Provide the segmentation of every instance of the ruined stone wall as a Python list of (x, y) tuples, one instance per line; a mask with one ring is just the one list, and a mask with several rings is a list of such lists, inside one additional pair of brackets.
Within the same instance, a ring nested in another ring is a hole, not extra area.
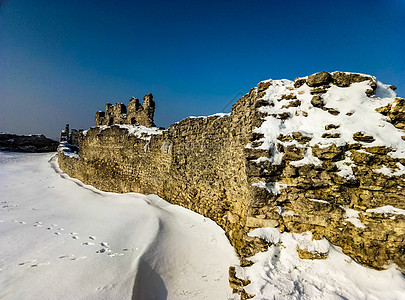
[[(298, 114), (305, 117), (304, 96), (309, 93), (312, 98), (310, 109), (323, 111), (333, 116), (341, 113), (336, 109), (327, 106), (327, 90), (336, 87), (347, 87), (356, 82), (368, 81), (370, 85), (365, 92), (372, 102), (376, 85), (374, 78), (337, 72), (331, 75), (322, 73), (299, 79), (287, 86), (275, 103), (264, 98), (272, 82), (262, 82), (234, 104), (231, 114), (201, 118), (188, 118), (171, 126), (168, 130), (130, 134), (126, 126), (96, 127), (79, 136), (79, 159), (59, 153), (59, 166), (68, 174), (105, 191), (153, 193), (172, 203), (180, 205), (211, 218), (224, 228), (230, 240), (241, 256), (242, 265), (249, 265), (248, 257), (267, 248), (267, 244), (257, 238), (248, 237), (246, 233), (256, 227), (278, 227), (280, 231), (304, 232), (311, 231), (316, 238), (325, 237), (359, 262), (380, 269), (392, 261), (405, 271), (405, 215), (398, 213), (377, 213), (372, 210), (377, 207), (392, 206), (398, 211), (405, 209), (405, 193), (404, 178), (401, 169), (405, 164), (405, 158), (387, 155), (392, 149), (385, 147), (370, 147), (373, 138), (361, 132), (353, 134), (353, 142), (323, 147), (311, 143), (312, 137), (299, 130), (279, 136), (267, 147), (263, 147), (264, 139), (272, 132), (264, 133), (257, 130), (264, 122), (273, 118), (283, 124)], [(394, 103), (378, 109), (399, 131), (404, 129), (403, 99), (397, 98)], [(337, 138), (337, 129), (340, 125), (331, 123), (324, 127), (323, 139)], [(339, 172), (344, 165), (351, 165), (353, 176), (345, 178)], [(299, 164), (309, 152), (318, 163)], [(374, 171), (385, 167), (399, 170), (396, 175)], [(283, 106), (282, 112), (270, 110), (278, 103)], [(282, 162), (275, 163), (276, 152), (282, 153)], [(308, 258), (308, 253), (301, 252), (302, 257)]]
[(155, 135), (145, 135), (140, 138), (128, 134), (127, 127), (113, 126), (108, 129), (96, 127), (89, 130), (79, 138), (80, 159), (72, 158), (65, 155), (59, 155), (59, 166), (69, 175), (105, 191), (150, 193), (157, 194), (171, 203), (178, 204), (204, 215), (214, 220), (226, 230), (234, 244), (241, 244), (243, 229), (247, 217), (246, 213), (256, 189), (253, 185), (246, 169), (246, 157), (250, 157), (261, 150), (248, 149), (244, 147), (253, 139), (252, 129), (260, 124), (259, 111), (251, 109), (257, 98), (257, 89), (235, 103), (232, 114), (199, 118), (189, 118), (173, 125), (167, 130)]
[(132, 97), (128, 106), (128, 107), (121, 103), (116, 103), (114, 106), (109, 103), (106, 104), (106, 111), (97, 111), (95, 118), (95, 122), (96, 126), (107, 125), (109, 126), (115, 124), (123, 124), (140, 125), (150, 127), (154, 126), (154, 120), (155, 103), (153, 100), (153, 94), (148, 94), (144, 96), (142, 105), (140, 104), (139, 99)]

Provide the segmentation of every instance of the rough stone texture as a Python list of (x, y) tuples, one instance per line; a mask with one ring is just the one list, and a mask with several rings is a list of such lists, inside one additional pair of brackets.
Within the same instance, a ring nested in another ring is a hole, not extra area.
[(8, 134), (0, 133), (0, 150), (4, 151), (23, 152), (56, 152), (59, 144), (58, 142), (47, 138), (42, 134), (38, 135), (28, 135), (28, 136), (12, 134)]
[(395, 100), (394, 104), (379, 108), (377, 111), (384, 115), (388, 116), (390, 120), (391, 123), (397, 128), (405, 130), (405, 99), (397, 97)]
[(116, 103), (114, 106), (109, 103), (106, 104), (106, 111), (100, 111), (96, 112), (95, 119), (96, 126), (106, 125), (121, 124), (125, 124), (140, 125), (144, 126), (149, 127), (155, 126), (153, 121), (155, 108), (155, 103), (153, 100), (153, 94), (146, 94), (143, 99), (143, 105), (140, 104), (139, 99), (132, 97), (127, 107), (121, 103)]
[(318, 73), (308, 76), (307, 82), (306, 82), (308, 86), (312, 87), (316, 87), (324, 85), (328, 85), (331, 81), (332, 83), (332, 75), (327, 72), (322, 72)]
[[(300, 232), (311, 231), (316, 237), (325, 237), (359, 262), (378, 269), (384, 268), (387, 263), (393, 262), (405, 271), (405, 216), (368, 213), (367, 209), (390, 205), (405, 210), (405, 175), (389, 176), (373, 171), (384, 166), (396, 169), (399, 162), (405, 164), (405, 158), (392, 158), (387, 147), (369, 147), (369, 142), (373, 138), (360, 132), (354, 135), (356, 143), (348, 143), (338, 146), (334, 144), (328, 147), (311, 146), (311, 138), (299, 132), (278, 136), (275, 145), (283, 154), (282, 164), (275, 165), (270, 162), (271, 151), (260, 149), (262, 134), (252, 132), (256, 127), (260, 127), (265, 117), (281, 119), (295, 118), (290, 114), (268, 114), (261, 112), (258, 108), (268, 105), (262, 98), (271, 83), (263, 82), (234, 104), (230, 115), (199, 118), (188, 118), (171, 126), (159, 135), (144, 135), (140, 138), (128, 134), (127, 130), (118, 126), (92, 128), (85, 134), (79, 134), (79, 158), (71, 158), (59, 152), (59, 165), (66, 173), (102, 190), (117, 192), (135, 192), (157, 194), (171, 203), (178, 204), (211, 218), (223, 227), (239, 254), (243, 265), (249, 265), (248, 257), (267, 249), (267, 244), (259, 239), (249, 237), (246, 233), (255, 228), (264, 226), (278, 227), (280, 231)], [(308, 77), (311, 85), (337, 84), (343, 87), (359, 81), (368, 81), (372, 91), (375, 80), (369, 76), (322, 72)], [(396, 127), (401, 128), (404, 118), (404, 100), (397, 97), (396, 104), (379, 109)], [(347, 157), (353, 161), (353, 178), (346, 179), (338, 174), (338, 164), (344, 164)], [(296, 166), (290, 163), (300, 160), (308, 149), (321, 161), (320, 165), (308, 164)], [(345, 210), (349, 208), (358, 211), (363, 228), (357, 227), (347, 220)], [(332, 131), (340, 125), (327, 124), (325, 138), (333, 139), (338, 136)], [(277, 193), (269, 192), (276, 181), (286, 186)], [(287, 101), (296, 101), (295, 95), (289, 92), (280, 97)], [(295, 79), (295, 88), (305, 85), (308, 79)], [(231, 278), (234, 289), (240, 291), (242, 282)], [(299, 251), (301, 256), (307, 258), (324, 258), (321, 254), (311, 257), (303, 250)], [(294, 146), (282, 145), (287, 141), (298, 141)], [(262, 181), (266, 188), (256, 185)]]

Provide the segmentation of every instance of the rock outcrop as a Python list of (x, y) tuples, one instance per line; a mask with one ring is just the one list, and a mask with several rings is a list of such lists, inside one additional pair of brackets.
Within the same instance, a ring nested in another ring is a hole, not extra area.
[(29, 135), (20, 135), (4, 133), (0, 133), (0, 150), (4, 151), (21, 152), (29, 152), (33, 153), (38, 152), (53, 152), (57, 151), (59, 143), (56, 141), (46, 138), (43, 134)]
[[(95, 127), (78, 135), (79, 155), (74, 157), (59, 153), (59, 165), (66, 173), (102, 190), (120, 192), (154, 193), (172, 203), (178, 204), (211, 218), (223, 227), (241, 257), (241, 265), (250, 265), (249, 257), (268, 248), (265, 241), (247, 236), (247, 232), (258, 227), (276, 227), (281, 231), (300, 232), (311, 231), (314, 238), (326, 238), (360, 263), (379, 269), (393, 262), (405, 271), (405, 164), (404, 99), (396, 97), (393, 87), (380, 83), (373, 76), (340, 72), (322, 72), (294, 80), (269, 80), (262, 82), (234, 104), (231, 113), (197, 118), (188, 118), (163, 130), (141, 126), (119, 125)], [(233, 278), (231, 282), (236, 291), (242, 292), (243, 281)], [(321, 259), (325, 257), (310, 257), (304, 250), (299, 253), (304, 258)], [(123, 120), (113, 117), (119, 124)]]

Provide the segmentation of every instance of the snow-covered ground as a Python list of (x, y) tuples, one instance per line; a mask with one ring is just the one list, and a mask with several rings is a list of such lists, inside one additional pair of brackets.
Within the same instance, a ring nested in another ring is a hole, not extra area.
[(227, 299), (233, 297), (228, 282), (228, 267), (238, 262), (235, 252), (221, 229), (212, 221), (181, 207), (170, 204), (155, 195), (105, 193), (68, 177), (58, 169), (55, 154), (25, 154), (0, 152), (0, 299), (177, 299)]
[[(324, 300), (360, 299), (369, 300), (405, 300), (405, 276), (397, 269), (395, 265), (391, 265), (387, 270), (379, 271), (362, 266), (343, 253), (341, 248), (332, 245), (326, 239), (312, 240), (312, 234), (308, 232), (299, 234), (285, 232), (281, 233), (275, 228), (258, 228), (248, 234), (252, 236), (257, 236), (272, 244), (267, 252), (261, 252), (250, 258), (254, 263), (251, 267), (243, 268), (237, 268), (238, 277), (250, 280), (252, 283), (245, 287), (245, 291), (256, 296), (252, 299), (263, 300), (271, 299)], [(324, 256), (326, 259), (300, 259), (297, 248)]]

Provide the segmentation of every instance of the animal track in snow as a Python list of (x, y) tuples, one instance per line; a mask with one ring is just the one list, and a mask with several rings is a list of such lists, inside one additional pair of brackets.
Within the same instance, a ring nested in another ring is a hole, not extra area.
[(71, 232), (70, 235), (77, 235), (79, 233), (73, 232)]
[(90, 242), (86, 242), (82, 243), (82, 245), (86, 245), (91, 246), (96, 245), (94, 243)]
[(137, 246), (135, 249), (131, 248), (125, 248), (121, 251), (125, 251), (125, 252), (129, 251), (133, 252), (139, 249)]
[(54, 232), (55, 235), (60, 235), (62, 233), (58, 232)]
[(32, 267), (36, 267), (41, 266), (50, 265), (50, 262), (46, 262), (44, 263), (37, 263), (30, 266), (32, 269)]
[(74, 239), (79, 239), (79, 237), (74, 235), (74, 236), (71, 237)]
[(111, 251), (111, 249), (106, 248), (102, 248), (99, 250), (95, 252), (98, 253), (110, 253)]
[(19, 266), (23, 266), (23, 265), (31, 263), (34, 263), (38, 260), (33, 260), (24, 262), (18, 264)]
[(88, 257), (86, 256), (82, 256), (80, 257), (76, 257), (71, 259), (72, 261), (85, 259)]
[(112, 253), (108, 254), (108, 256), (113, 257), (119, 256), (123, 256), (125, 254), (123, 253)]
[(100, 242), (101, 246), (109, 248), (109, 243), (107, 242), (101, 242), (101, 244)]
[(90, 236), (89, 239), (92, 240), (96, 240), (96, 237), (94, 236)]

